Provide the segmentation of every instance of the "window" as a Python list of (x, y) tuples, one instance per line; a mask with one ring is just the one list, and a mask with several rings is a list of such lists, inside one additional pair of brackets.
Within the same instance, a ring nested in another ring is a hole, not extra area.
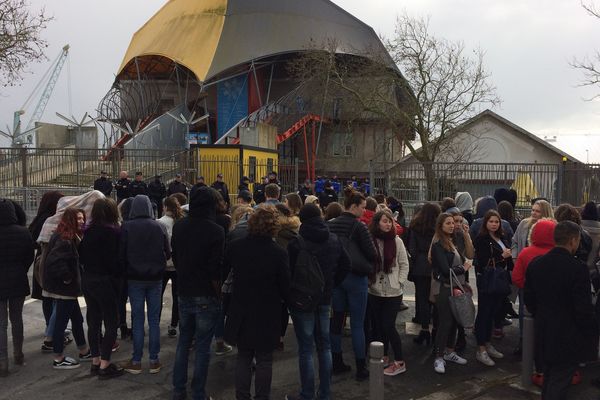
[(353, 138), (352, 133), (333, 133), (333, 156), (342, 157), (351, 157), (353, 154), (353, 146), (352, 148)]
[(274, 160), (271, 158), (267, 158), (267, 174), (273, 172), (274, 164)]
[(256, 157), (250, 156), (249, 159), (249, 174), (248, 178), (249, 178), (251, 182), (255, 182), (256, 174), (257, 162)]

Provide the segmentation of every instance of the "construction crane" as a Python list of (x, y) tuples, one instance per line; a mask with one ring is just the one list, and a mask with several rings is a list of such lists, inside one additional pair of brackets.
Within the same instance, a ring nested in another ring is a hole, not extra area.
[[(15, 147), (32, 143), (32, 133), (38, 128), (34, 128), (35, 122), (40, 121), (49, 100), (55, 87), (68, 55), (70, 47), (67, 43), (62, 49), (60, 53), (34, 89), (19, 111), (15, 111), (14, 116), (12, 132), (6, 133), (0, 131), (0, 134), (9, 137), (12, 141), (12, 146)], [(40, 98), (25, 129), (21, 131), (21, 115), (25, 114), (25, 110), (29, 103), (42, 86), (44, 82), (46, 82)], [(26, 140), (22, 140), (24, 136)]]

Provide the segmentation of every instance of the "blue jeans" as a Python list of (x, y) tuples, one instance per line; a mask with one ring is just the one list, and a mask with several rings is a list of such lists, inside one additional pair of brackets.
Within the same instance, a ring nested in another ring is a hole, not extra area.
[(337, 353), (342, 353), (341, 339), (342, 337), (341, 332), (343, 323), (344, 313), (348, 309), (350, 313), (351, 334), (354, 352), (357, 359), (366, 359), (366, 348), (364, 326), (368, 294), (368, 278), (349, 273), (342, 283), (333, 289), (332, 302), (332, 306), (334, 313), (331, 336), (331, 342), (332, 352)]
[(158, 361), (160, 349), (160, 331), (159, 324), (161, 304), (162, 285), (162, 281), (151, 282), (130, 280), (128, 283), (128, 291), (131, 307), (132, 327), (133, 349), (132, 361), (135, 363), (140, 363), (143, 355), (144, 335), (145, 313), (144, 307), (146, 306), (148, 315), (149, 337), (149, 361)]
[(192, 381), (193, 400), (203, 400), (207, 398), (205, 391), (210, 355), (210, 347), (221, 308), (219, 300), (215, 298), (205, 297), (187, 297), (179, 296), (179, 309), (180, 317), (179, 326), (180, 334), (177, 346), (173, 375), (174, 398), (185, 398), (188, 373), (188, 364), (189, 350), (193, 339), (195, 339), (195, 350), (194, 371)]
[(313, 400), (315, 397), (315, 381), (313, 361), (313, 343), (316, 343), (319, 365), (319, 385), (318, 400), (329, 400), (331, 391), (330, 387), (332, 364), (332, 360), (330, 339), (329, 306), (319, 306), (317, 311), (313, 312), (300, 312), (292, 310), (291, 315), (298, 344), (298, 355), (301, 386), (300, 397), (304, 400)]

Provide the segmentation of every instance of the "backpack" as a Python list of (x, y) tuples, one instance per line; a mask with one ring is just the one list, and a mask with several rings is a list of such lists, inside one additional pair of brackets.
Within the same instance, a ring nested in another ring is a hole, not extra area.
[(316, 310), (324, 292), (325, 286), (325, 280), (319, 262), (314, 254), (309, 251), (305, 242), (299, 235), (297, 238), (300, 248), (293, 271), (290, 288), (290, 307), (297, 310), (307, 312), (312, 312)]

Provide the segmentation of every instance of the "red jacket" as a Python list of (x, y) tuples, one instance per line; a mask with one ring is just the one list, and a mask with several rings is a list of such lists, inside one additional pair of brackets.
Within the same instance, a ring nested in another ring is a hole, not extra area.
[(529, 265), (532, 260), (537, 257), (545, 254), (551, 250), (555, 245), (553, 236), (556, 222), (549, 220), (541, 220), (534, 225), (531, 235), (531, 245), (523, 249), (519, 254), (517, 258), (516, 263), (512, 272), (512, 281), (514, 285), (522, 289), (524, 289), (526, 272)]
[[(362, 217), (359, 218), (359, 221), (363, 222), (367, 227), (369, 226), (375, 214), (375, 212), (370, 210), (365, 210)], [(396, 229), (396, 234), (401, 237), (404, 231), (403, 227), (400, 225), (395, 221), (394, 220), (395, 231)]]

